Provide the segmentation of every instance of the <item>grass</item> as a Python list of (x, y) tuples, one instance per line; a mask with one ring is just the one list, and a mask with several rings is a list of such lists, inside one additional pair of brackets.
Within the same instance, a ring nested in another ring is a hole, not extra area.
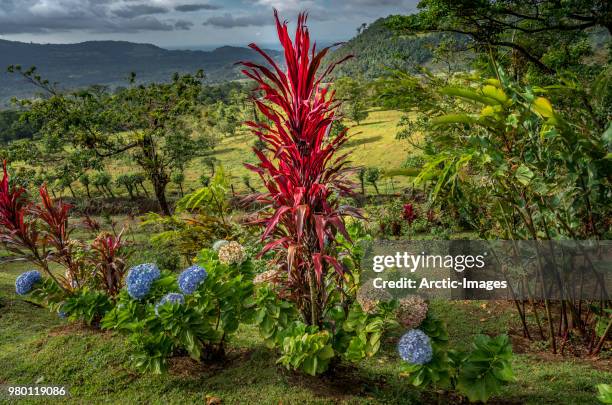
[[(43, 384), (68, 386), (71, 396), (66, 403), (205, 403), (206, 398), (220, 398), (225, 403), (306, 403), (310, 404), (345, 403), (448, 403), (449, 398), (433, 391), (421, 392), (408, 385), (398, 374), (399, 359), (395, 353), (393, 341), (387, 341), (379, 354), (355, 366), (343, 365), (335, 374), (317, 378), (305, 377), (275, 365), (276, 354), (266, 348), (253, 327), (243, 326), (229, 343), (227, 364), (199, 364), (184, 358), (172, 359), (169, 375), (140, 375), (129, 367), (130, 348), (124, 337), (110, 332), (100, 332), (62, 321), (45, 309), (37, 307), (14, 295), (13, 285), (16, 275), (29, 267), (23, 264), (3, 264), (0, 270), (0, 297), (3, 297), (0, 315), (0, 384)], [(516, 378), (493, 403), (562, 404), (595, 404), (595, 384), (612, 381), (612, 373), (605, 370), (606, 361), (593, 362), (527, 351), (516, 355), (513, 364)], [(501, 303), (463, 302), (434, 302), (431, 306), (433, 311), (447, 321), (453, 346), (465, 348), (475, 333), (502, 333), (519, 326), (511, 307)], [(28, 398), (19, 403), (48, 403), (44, 398)]]
[[(401, 168), (411, 147), (406, 141), (397, 141), (395, 137), (397, 126), (402, 115), (400, 111), (393, 111), (371, 110), (367, 119), (359, 124), (348, 122), (344, 123), (349, 127), (350, 139), (344, 149), (351, 154), (348, 159), (356, 166), (375, 167), (390, 169)], [(244, 163), (256, 163), (257, 159), (252, 151), (252, 146), (255, 140), (255, 136), (243, 129), (234, 136), (223, 138), (211, 153), (224, 168), (232, 183), (236, 192), (247, 191), (242, 179), (244, 175), (248, 175), (254, 188), (259, 186), (260, 182), (256, 175), (245, 168)], [(194, 159), (185, 170), (185, 192), (201, 187), (199, 178), (203, 174), (210, 175), (210, 169), (202, 164), (200, 159)], [(108, 164), (107, 169), (115, 179), (121, 173), (140, 171), (128, 159), (118, 159)], [(407, 179), (395, 180), (393, 187), (388, 180), (381, 180), (379, 187), (382, 192), (391, 192), (395, 186), (399, 187), (408, 184)], [(170, 194), (179, 194), (178, 187), (169, 183), (168, 188)], [(127, 196), (127, 192), (122, 188), (115, 187), (113, 191), (117, 194)], [(374, 193), (374, 187), (368, 186), (369, 193)], [(75, 185), (79, 192), (85, 192), (79, 186)]]

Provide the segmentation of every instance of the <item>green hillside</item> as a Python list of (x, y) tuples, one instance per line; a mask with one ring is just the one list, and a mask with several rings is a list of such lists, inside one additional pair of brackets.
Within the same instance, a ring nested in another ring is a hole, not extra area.
[[(443, 38), (442, 34), (423, 34), (412, 36), (399, 36), (386, 26), (389, 17), (379, 19), (369, 25), (353, 38), (334, 51), (328, 60), (338, 60), (350, 55), (355, 56), (335, 69), (335, 76), (344, 76), (374, 78), (379, 77), (387, 72), (388, 68), (399, 68), (413, 71), (418, 66), (437, 67), (433, 50), (438, 46)], [(466, 41), (458, 37), (454, 37), (459, 41)], [(458, 70), (462, 66), (455, 66)]]

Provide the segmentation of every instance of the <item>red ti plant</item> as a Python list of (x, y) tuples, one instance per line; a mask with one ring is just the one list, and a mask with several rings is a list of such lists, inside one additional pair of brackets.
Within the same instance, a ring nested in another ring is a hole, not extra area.
[(122, 239), (123, 229), (117, 236), (107, 232), (104, 232), (98, 235), (92, 243), (91, 248), (94, 254), (92, 261), (96, 269), (95, 274), (98, 281), (104, 288), (111, 297), (115, 297), (119, 292), (123, 285), (123, 277), (126, 270), (126, 256), (123, 255), (122, 249), (124, 246)]
[(14, 253), (35, 264), (56, 281), (58, 281), (51, 272), (47, 260), (48, 253), (45, 238), (41, 235), (36, 226), (29, 218), (32, 212), (34, 205), (28, 198), (26, 190), (22, 187), (18, 186), (11, 187), (7, 170), (7, 162), (3, 160), (3, 177), (0, 183), (0, 241), (8, 251)]
[(266, 193), (253, 196), (256, 201), (266, 206), (256, 221), (263, 229), (262, 240), (267, 242), (261, 253), (276, 251), (278, 264), (287, 272), (286, 290), (301, 312), (306, 323), (320, 326), (323, 313), (327, 302), (326, 283), (334, 283), (339, 289), (344, 282), (343, 267), (334, 255), (337, 232), (349, 239), (344, 224), (343, 215), (359, 216), (354, 208), (339, 206), (339, 195), (352, 194), (351, 183), (347, 180), (346, 154), (339, 156), (338, 151), (347, 139), (346, 129), (331, 140), (328, 135), (339, 104), (323, 82), (339, 62), (330, 65), (319, 74), (321, 63), (329, 48), (316, 52), (316, 44), (311, 45), (309, 33), (306, 25), (307, 15), (303, 13), (298, 16), (294, 42), (289, 36), (286, 22), (280, 23), (276, 9), (274, 13), (278, 36), (284, 51), (285, 70), (255, 44), (249, 45), (267, 60), (271, 68), (249, 62), (240, 62), (247, 68), (242, 72), (257, 83), (262, 98), (253, 100), (257, 108), (272, 123), (246, 122), (265, 147), (261, 150), (253, 149), (259, 160), (259, 165), (245, 165), (261, 177), (267, 190)]
[(406, 220), (410, 226), (417, 218), (417, 214), (415, 209), (413, 205), (409, 203), (403, 205), (403, 214), (404, 220)]

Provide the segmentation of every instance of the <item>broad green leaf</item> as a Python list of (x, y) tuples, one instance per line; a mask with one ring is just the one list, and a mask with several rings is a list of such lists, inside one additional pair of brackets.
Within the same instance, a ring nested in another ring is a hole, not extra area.
[(554, 111), (552, 105), (549, 100), (543, 97), (539, 97), (534, 100), (533, 105), (534, 110), (539, 114), (546, 118), (550, 118), (554, 116)]
[(523, 185), (525, 186), (529, 184), (534, 177), (534, 173), (526, 166), (522, 165), (516, 170), (515, 175), (516, 179)]

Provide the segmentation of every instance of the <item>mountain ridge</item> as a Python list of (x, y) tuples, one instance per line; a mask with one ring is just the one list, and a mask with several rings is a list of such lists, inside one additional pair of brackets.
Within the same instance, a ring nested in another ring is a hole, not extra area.
[[(24, 69), (35, 65), (41, 76), (66, 88), (76, 88), (96, 84), (114, 87), (126, 85), (130, 72), (135, 72), (138, 80), (143, 82), (168, 81), (174, 72), (184, 73), (193, 73), (200, 69), (204, 70), (207, 82), (212, 83), (243, 78), (239, 66), (234, 66), (237, 61), (248, 59), (263, 62), (263, 58), (250, 48), (233, 46), (221, 46), (211, 51), (193, 50), (169, 50), (153, 44), (111, 40), (87, 41), (70, 44), (48, 44), (30, 43), (0, 39), (0, 103), (6, 104), (11, 97), (30, 97), (36, 94), (37, 89), (33, 86), (26, 84), (20, 76), (3, 71), (10, 65), (21, 65)], [(275, 59), (280, 58), (280, 51), (266, 50)]]

